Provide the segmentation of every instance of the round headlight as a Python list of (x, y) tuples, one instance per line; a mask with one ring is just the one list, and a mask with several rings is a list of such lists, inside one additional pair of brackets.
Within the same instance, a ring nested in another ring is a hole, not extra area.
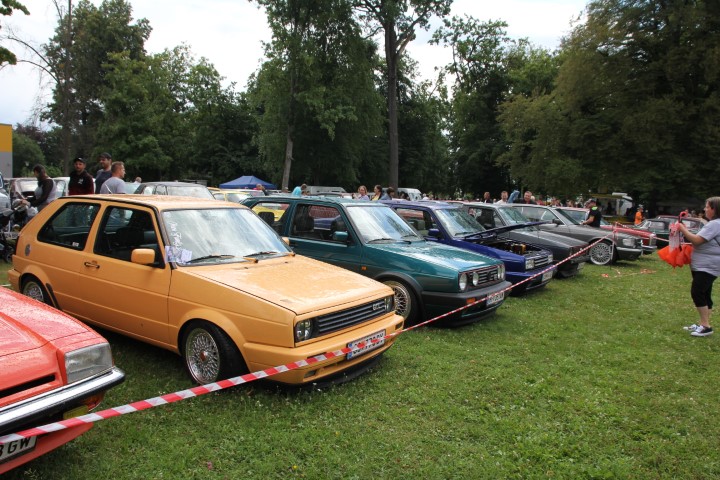
[(477, 286), (479, 283), (479, 273), (476, 271), (472, 273), (472, 284), (473, 286)]
[(295, 328), (295, 338), (297, 342), (301, 342), (310, 339), (312, 336), (313, 324), (312, 320), (303, 320), (296, 323)]
[(466, 273), (462, 273), (459, 278), (459, 289), (462, 291), (466, 290), (468, 278)]

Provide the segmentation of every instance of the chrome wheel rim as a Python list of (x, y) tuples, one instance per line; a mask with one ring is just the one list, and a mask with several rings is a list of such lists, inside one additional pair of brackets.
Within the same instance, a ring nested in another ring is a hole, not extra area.
[(26, 283), (23, 289), (23, 294), (35, 300), (40, 302), (45, 303), (45, 298), (43, 293), (42, 288), (39, 284), (34, 281), (29, 281), (31, 282)]
[(411, 294), (407, 288), (401, 283), (393, 281), (386, 281), (385, 284), (394, 290), (395, 310), (397, 314), (402, 316), (406, 321), (409, 316), (412, 309), (412, 299)]
[(600, 242), (591, 249), (591, 259), (594, 264), (599, 265), (605, 265), (611, 262), (612, 256), (612, 246), (604, 242)]
[(201, 384), (211, 383), (217, 380), (220, 369), (220, 356), (219, 349), (213, 337), (206, 331), (202, 329), (194, 329), (189, 334), (186, 342), (185, 355), (188, 368), (194, 380)]

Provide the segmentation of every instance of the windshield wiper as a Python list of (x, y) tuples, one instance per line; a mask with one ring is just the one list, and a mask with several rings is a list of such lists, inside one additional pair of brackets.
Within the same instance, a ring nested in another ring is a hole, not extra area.
[(397, 242), (399, 242), (412, 243), (408, 240), (403, 240), (391, 238), (377, 238), (375, 239), (369, 240), (368, 243), (372, 243), (384, 241)]
[(195, 258), (188, 261), (187, 264), (189, 264), (199, 262), (204, 260), (213, 259), (228, 259), (235, 258), (235, 255), (225, 254), (210, 254), (212, 255), (208, 255)]

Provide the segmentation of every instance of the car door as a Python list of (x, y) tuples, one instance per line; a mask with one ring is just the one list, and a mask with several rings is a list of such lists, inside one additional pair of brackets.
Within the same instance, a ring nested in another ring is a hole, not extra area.
[[(172, 269), (163, 260), (164, 250), (154, 212), (149, 209), (119, 204), (110, 204), (104, 209), (93, 233), (92, 249), (87, 251), (81, 267), (83, 275), (87, 278), (87, 288), (85, 292), (85, 307), (76, 315), (89, 322), (150, 341), (169, 343), (167, 304)], [(152, 265), (143, 265), (130, 262), (132, 251), (137, 248), (146, 248), (156, 251), (156, 263)]]
[[(298, 201), (294, 206), (288, 230), (290, 245), (296, 253), (329, 263), (360, 273), (362, 260), (362, 246), (354, 231), (344, 211), (336, 206)], [(347, 232), (347, 240), (335, 240), (334, 232)]]

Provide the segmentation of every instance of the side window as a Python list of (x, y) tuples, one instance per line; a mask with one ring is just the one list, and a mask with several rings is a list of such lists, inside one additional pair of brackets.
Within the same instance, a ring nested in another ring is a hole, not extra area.
[(427, 230), (431, 227), (428, 227), (423, 211), (405, 208), (398, 208), (394, 211), (401, 217), (419, 233), (419, 234), (424, 236), (427, 235)]
[(162, 195), (166, 195), (168, 194), (167, 187), (164, 185), (157, 185), (155, 190), (155, 194)]
[(480, 209), (476, 219), (483, 227), (488, 229), (495, 228), (495, 221), (494, 217), (493, 210), (489, 209), (484, 209)]
[(520, 210), (522, 214), (532, 221), (539, 221), (540, 219), (539, 210), (532, 208), (528, 208), (520, 207)]
[(106, 209), (94, 247), (94, 253), (126, 261), (130, 261), (132, 251), (136, 248), (146, 248), (153, 249), (156, 253), (156, 262), (161, 260), (160, 249), (157, 234), (151, 214), (147, 211), (116, 207)]
[(319, 205), (312, 205), (298, 204), (292, 222), (291, 231), (293, 236), (318, 240), (328, 241), (332, 241), (333, 234), (337, 231), (347, 231), (347, 227), (338, 209), (334, 207)]
[(290, 204), (286, 202), (262, 202), (255, 204), (252, 208), (253, 211), (279, 234), (283, 234), (285, 224), (287, 217), (285, 214)]
[(42, 242), (55, 244), (78, 250), (83, 250), (86, 244), (91, 226), (100, 208), (99, 204), (79, 203), (69, 203), (64, 206), (44, 224), (38, 235), (38, 240)]

